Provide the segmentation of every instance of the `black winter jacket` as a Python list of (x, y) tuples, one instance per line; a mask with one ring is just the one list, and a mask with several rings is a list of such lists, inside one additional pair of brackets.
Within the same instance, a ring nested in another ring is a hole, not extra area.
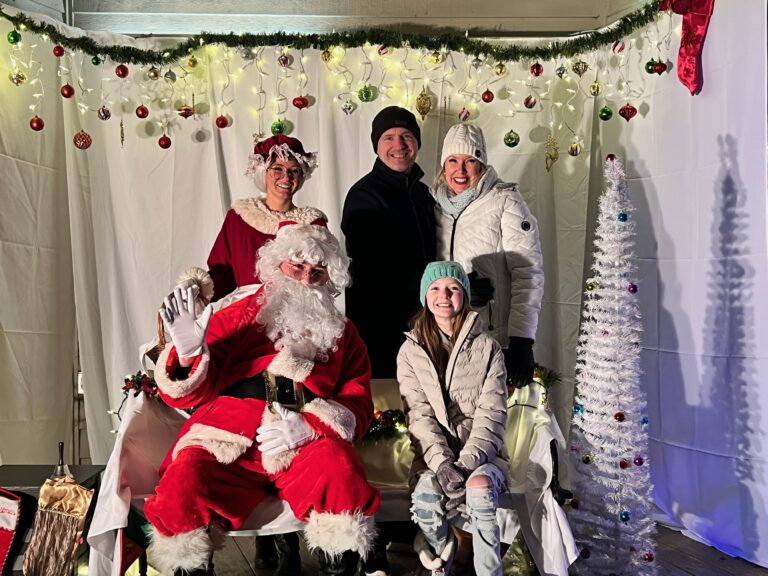
[(394, 171), (377, 158), (372, 171), (352, 186), (345, 200), (341, 225), (351, 263), (352, 284), (346, 291), (346, 315), (355, 324), (368, 348), (374, 378), (395, 378), (397, 353), (405, 338), (409, 319), (420, 308), (419, 293), (420, 278), (427, 264), (436, 259), (436, 239), (434, 203), (426, 185), (420, 182), (423, 172), (418, 165), (414, 165), (408, 174)]

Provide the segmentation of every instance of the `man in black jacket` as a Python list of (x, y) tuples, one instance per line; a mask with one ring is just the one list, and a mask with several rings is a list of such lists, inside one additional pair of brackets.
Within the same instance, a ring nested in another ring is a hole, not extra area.
[(352, 186), (345, 199), (341, 227), (345, 235), (348, 254), (351, 258), (352, 285), (346, 290), (346, 315), (355, 324), (368, 348), (374, 378), (396, 378), (396, 358), (411, 316), (419, 309), (419, 281), (426, 265), (435, 259), (436, 243), (434, 203), (427, 186), (420, 181), (424, 173), (416, 163), (416, 156), (421, 143), (419, 126), (414, 115), (403, 107), (392, 106), (382, 109), (373, 120), (371, 138), (377, 157), (372, 170)]

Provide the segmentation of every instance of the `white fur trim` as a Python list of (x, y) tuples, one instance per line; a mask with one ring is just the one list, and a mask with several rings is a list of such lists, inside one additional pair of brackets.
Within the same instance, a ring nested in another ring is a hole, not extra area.
[[(265, 470), (270, 474), (274, 474), (287, 469), (298, 452), (297, 448), (281, 452), (276, 455), (267, 455), (262, 453), (262, 464)], [(261, 423), (262, 426), (277, 421), (281, 419), (280, 415), (269, 410), (268, 405), (265, 405)]]
[(163, 574), (172, 574), (177, 569), (184, 569), (190, 571), (201, 568), (208, 569), (210, 558), (214, 550), (214, 545), (206, 527), (201, 527), (191, 531), (168, 537), (161, 534), (152, 525), (150, 536), (151, 542), (147, 550), (149, 563)]
[(303, 382), (310, 374), (314, 366), (314, 361), (299, 356), (293, 353), (288, 347), (283, 347), (269, 365), (268, 370), (273, 374), (291, 379), (297, 382)]
[(274, 212), (269, 210), (261, 199), (255, 198), (244, 198), (233, 203), (232, 208), (248, 225), (262, 233), (276, 235), (278, 230), (278, 226), (281, 221), (292, 220), (298, 223), (308, 224), (318, 219), (328, 220), (324, 213), (314, 207), (299, 207), (286, 212)]
[(335, 514), (311, 511), (304, 532), (309, 550), (319, 548), (327, 554), (337, 556), (348, 550), (356, 551), (365, 559), (371, 550), (376, 536), (375, 522), (373, 516), (366, 516), (360, 512)]
[(337, 402), (320, 398), (316, 398), (304, 406), (302, 411), (316, 416), (338, 433), (341, 438), (349, 442), (353, 441), (355, 437), (356, 419), (354, 413), (347, 408)]
[(199, 290), (199, 294), (208, 301), (210, 301), (214, 293), (214, 283), (208, 271), (198, 267), (191, 267), (183, 272), (176, 280), (177, 285), (189, 283), (190, 285), (197, 286)]
[(154, 373), (154, 377), (157, 384), (161, 391), (172, 398), (177, 399), (185, 396), (196, 390), (203, 382), (206, 379), (210, 358), (207, 346), (203, 346), (202, 357), (194, 373), (184, 380), (174, 380), (168, 375), (167, 371), (168, 357), (173, 346), (170, 341), (158, 358)]
[(429, 570), (437, 570), (450, 564), (456, 548), (456, 540), (451, 528), (449, 526), (448, 535), (448, 540), (444, 549), (439, 556), (435, 556), (434, 552), (421, 531), (417, 532), (414, 543), (414, 548), (423, 567)]
[(179, 452), (185, 448), (192, 446), (201, 447), (213, 455), (217, 461), (223, 464), (231, 464), (244, 453), (253, 444), (253, 440), (243, 436), (211, 426), (202, 424), (193, 424), (187, 432), (179, 439), (174, 448), (172, 458), (175, 460)]

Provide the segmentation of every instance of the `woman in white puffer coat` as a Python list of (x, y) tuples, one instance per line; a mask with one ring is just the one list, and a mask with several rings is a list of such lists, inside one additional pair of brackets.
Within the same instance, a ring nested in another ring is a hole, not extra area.
[(534, 365), (532, 346), (535, 338), (543, 294), (544, 277), (538, 226), (516, 184), (503, 182), (488, 163), (484, 134), (478, 126), (461, 123), (450, 128), (444, 140), (441, 157), (442, 168), (431, 191), (436, 200), (437, 254), (439, 259), (459, 262), (469, 274), (473, 295), (472, 308), (478, 311), (485, 324), (485, 329), (503, 346), (508, 377), (512, 385), (526, 385), (532, 380)]
[(508, 457), (504, 445), (507, 393), (504, 361), (499, 344), (483, 331), (477, 313), (469, 310), (467, 303), (471, 292), (467, 276), (460, 264), (453, 262), (432, 262), (427, 266), (421, 281), (420, 297), (424, 308), (417, 314), (397, 357), (397, 377), (405, 408), (414, 454), (411, 475), (413, 519), (421, 529), (414, 544), (423, 565), (434, 574), (449, 574), (455, 543), (449, 523), (473, 533), (474, 565), (478, 576), (502, 576), (500, 541), (508, 541), (508, 511), (498, 509), (499, 496), (507, 490)]

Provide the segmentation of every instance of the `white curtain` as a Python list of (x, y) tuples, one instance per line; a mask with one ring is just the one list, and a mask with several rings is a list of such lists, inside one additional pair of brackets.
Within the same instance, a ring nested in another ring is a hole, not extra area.
[[(744, 84), (750, 73), (762, 79), (765, 69), (765, 30), (763, 1), (749, 0), (737, 15), (717, 6), (705, 51), (706, 83), (702, 94), (692, 98), (674, 77), (648, 77), (641, 68), (653, 52), (631, 52), (626, 74), (643, 93), (636, 103), (641, 112), (629, 125), (617, 117), (605, 124), (594, 118), (603, 101), (592, 103), (584, 90), (593, 77), (585, 76), (576, 94), (552, 74), (559, 62), (546, 62), (537, 97), (568, 103), (554, 112), (529, 112), (518, 106), (529, 90), (518, 82), (492, 82), (497, 101), (471, 108), (472, 119), (486, 131), (490, 161), (505, 180), (517, 180), (539, 222), (545, 258), (546, 290), (535, 351), (538, 362), (561, 371), (565, 381), (553, 392), (557, 418), (565, 431), (569, 427), (576, 345), (585, 265), (589, 265), (594, 202), (602, 186), (601, 160), (608, 151), (624, 155), (639, 220), (638, 248), (645, 333), (643, 357), (651, 409), (652, 469), (658, 505), (693, 534), (728, 551), (768, 565), (765, 466), (760, 450), (766, 441), (760, 408), (767, 401), (758, 384), (768, 373), (765, 301), (757, 297), (766, 278), (765, 131), (765, 82)], [(255, 193), (244, 174), (255, 131), (267, 133), (280, 105), (257, 94), (260, 83), (271, 98), (279, 91), (288, 98), (285, 117), (308, 149), (319, 152), (319, 168), (298, 194), (297, 203), (322, 208), (337, 234), (346, 190), (374, 163), (369, 124), (379, 109), (394, 102), (379, 97), (346, 115), (335, 101), (343, 76), (330, 75), (317, 50), (295, 52), (289, 78), (282, 81), (274, 47), (262, 51), (263, 61), (223, 60), (220, 51), (209, 48), (186, 80), (145, 82), (145, 69), (131, 66), (127, 80), (116, 79), (113, 62), (94, 67), (89, 56), (74, 55), (72, 76), (59, 78), (49, 43), (42, 47), (45, 131), (35, 134), (28, 127), (31, 87), (4, 84), (0, 121), (3, 173), (0, 241), (3, 354), (0, 370), (0, 451), (7, 462), (51, 461), (45, 447), (67, 432), (76, 317), (85, 384), (90, 447), (94, 462), (105, 462), (112, 447), (114, 419), (106, 413), (120, 404), (123, 374), (139, 369), (138, 346), (153, 336), (157, 307), (179, 272), (191, 265), (203, 266), (231, 200)], [(435, 107), (423, 123), (419, 160), (430, 182), (436, 171), (443, 134), (455, 122), (468, 65), (457, 53), (455, 74), (430, 84)], [(392, 61), (405, 59), (411, 99), (424, 82), (418, 53), (397, 50)], [(95, 91), (79, 98), (92, 109), (81, 115), (75, 103), (57, 95), (66, 80), (79, 90), (78, 75)], [(550, 124), (558, 133), (560, 159), (547, 172), (543, 151)], [(300, 61), (308, 78), (305, 91), (317, 101), (300, 112), (289, 103), (299, 92)], [(345, 60), (353, 79), (352, 88), (369, 73), (357, 48)], [(197, 109), (210, 111), (182, 120), (174, 110), (190, 100), (194, 85)], [(163, 128), (151, 121), (167, 119), (173, 144), (167, 152), (156, 145)], [(101, 34), (99, 40), (157, 48), (158, 40), (135, 40)], [(94, 137), (88, 151), (75, 149), (71, 137), (82, 128)], [(502, 136), (512, 128), (522, 136), (520, 146), (505, 148)], [(212, 122), (220, 111), (231, 115), (233, 125), (220, 131)], [(581, 154), (573, 158), (566, 152), (575, 136), (581, 141)], [(112, 118), (103, 122), (93, 112), (106, 102)], [(133, 112), (144, 101), (151, 118), (141, 122)], [(402, 70), (390, 69), (386, 78), (405, 86)], [(509, 64), (512, 77), (523, 78), (527, 65)], [(612, 56), (608, 50), (589, 58), (590, 66)], [(376, 84), (383, 71), (375, 61), (370, 80)], [(502, 102), (505, 84), (512, 91), (511, 102)], [(638, 34), (639, 39), (654, 37), (655, 30)], [(121, 146), (120, 117), (126, 138)]]

